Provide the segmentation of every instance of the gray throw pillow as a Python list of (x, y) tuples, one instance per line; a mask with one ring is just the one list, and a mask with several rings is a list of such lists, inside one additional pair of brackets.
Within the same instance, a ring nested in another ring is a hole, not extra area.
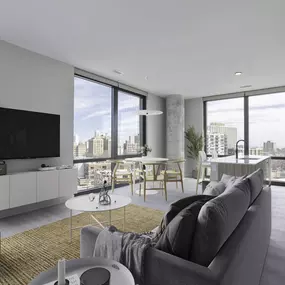
[(226, 186), (224, 182), (220, 181), (219, 182), (215, 181), (211, 181), (206, 187), (203, 193), (205, 195), (210, 195), (217, 196), (224, 192), (226, 188)]
[(242, 181), (246, 176), (247, 175), (242, 176), (238, 177), (240, 176), (233, 176), (225, 174), (224, 173), (221, 179), (221, 183), (222, 182), (226, 185), (226, 189), (224, 190), (227, 190), (231, 188), (235, 185)]
[(171, 222), (173, 218), (185, 208), (192, 204), (193, 203), (202, 199), (206, 199), (209, 197), (206, 195), (194, 195), (196, 196), (191, 196), (180, 199), (172, 203), (169, 207), (169, 209), (165, 214), (162, 220), (160, 225), (157, 230), (153, 239), (156, 241), (158, 240), (164, 231), (167, 225)]
[(202, 207), (198, 216), (195, 233), (193, 239), (190, 261), (197, 263), (203, 266), (208, 266), (214, 258), (220, 249), (241, 221), (249, 206), (250, 198), (250, 188), (248, 179), (244, 179), (234, 186), (208, 202)]
[(193, 236), (195, 231), (196, 221), (200, 210), (203, 205), (214, 197), (208, 197), (193, 203), (189, 206), (185, 208), (177, 214), (167, 226), (156, 244), (155, 248), (184, 259), (189, 260)]
[(258, 196), (260, 193), (263, 187), (264, 181), (264, 173), (262, 169), (259, 169), (257, 170), (248, 176), (246, 177), (248, 178), (251, 192), (251, 195), (250, 206)]

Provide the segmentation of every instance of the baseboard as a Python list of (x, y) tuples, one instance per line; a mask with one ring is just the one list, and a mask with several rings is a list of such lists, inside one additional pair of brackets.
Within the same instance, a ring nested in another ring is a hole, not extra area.
[(4, 210), (0, 211), (0, 219), (3, 218), (12, 216), (20, 214), (29, 212), (43, 208), (44, 208), (60, 204), (65, 202), (68, 198), (64, 197), (60, 197), (62, 198), (58, 198), (50, 200), (40, 202), (22, 206), (14, 208)]

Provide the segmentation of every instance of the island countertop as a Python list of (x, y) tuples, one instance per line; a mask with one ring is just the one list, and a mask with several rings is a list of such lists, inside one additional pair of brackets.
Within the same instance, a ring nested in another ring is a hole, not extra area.
[(240, 154), (238, 159), (234, 156), (221, 157), (213, 159), (210, 160), (211, 164), (218, 164), (220, 163), (225, 164), (229, 164), (248, 165), (256, 165), (266, 160), (272, 158), (269, 156), (264, 156), (246, 155), (242, 155)]

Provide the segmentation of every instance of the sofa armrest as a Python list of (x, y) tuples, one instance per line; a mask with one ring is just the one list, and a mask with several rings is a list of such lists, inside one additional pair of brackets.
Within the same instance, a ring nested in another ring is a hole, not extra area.
[(187, 284), (198, 285), (217, 285), (218, 282), (211, 271), (208, 267), (204, 267), (194, 263), (169, 254), (154, 248), (147, 249), (144, 265), (145, 263), (145, 276), (146, 284), (151, 285), (183, 285)]
[(92, 257), (94, 252), (95, 244), (97, 238), (102, 229), (92, 226), (88, 226), (81, 229), (80, 240), (80, 256), (81, 258)]

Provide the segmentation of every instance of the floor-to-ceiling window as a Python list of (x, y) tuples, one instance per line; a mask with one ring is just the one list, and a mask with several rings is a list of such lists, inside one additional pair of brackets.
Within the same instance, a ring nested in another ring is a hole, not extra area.
[(74, 158), (74, 163), (78, 170), (78, 191), (87, 190), (100, 187), (102, 186), (102, 169), (111, 170), (111, 164), (104, 161), (129, 156), (135, 156), (140, 154), (141, 146), (144, 141), (144, 130), (142, 117), (137, 115), (137, 111), (145, 105), (145, 97), (137, 94), (122, 90), (116, 87), (100, 83), (90, 79), (77, 76), (75, 76), (74, 81), (74, 146), (73, 150)]
[[(244, 98), (235, 98), (233, 99), (228, 99), (222, 100), (210, 101), (206, 103), (207, 117), (207, 127), (205, 137), (206, 147), (205, 147), (207, 154), (211, 155), (214, 150), (221, 156), (232, 155), (235, 153), (235, 145), (237, 140), (244, 138)], [(239, 152), (242, 153), (244, 152), (244, 144), (241, 143), (239, 146)]]
[(285, 122), (285, 92), (269, 92), (267, 93), (263, 90), (240, 93), (235, 98), (231, 94), (230, 99), (225, 99), (227, 95), (218, 97), (204, 98), (205, 138), (205, 150), (209, 156), (213, 152), (211, 151), (216, 150), (220, 156), (227, 155), (233, 155), (235, 151), (235, 142), (240, 139), (244, 139), (247, 142), (239, 144), (239, 153), (247, 153), (251, 155), (268, 155), (272, 156), (272, 180), (277, 183), (281, 184), (285, 183), (285, 136), (283, 133)]
[(269, 155), (273, 157), (272, 162), (272, 180), (279, 182), (285, 182), (285, 136), (284, 132), (285, 120), (285, 92), (283, 93), (277, 93), (261, 95), (251, 96), (248, 98), (249, 102), (249, 154), (265, 155)]
[(141, 140), (142, 140), (140, 131), (141, 117), (137, 115), (137, 111), (140, 110), (141, 102), (140, 98), (127, 93), (119, 91), (118, 94), (118, 155), (129, 155), (136, 154), (140, 153), (141, 147)]

